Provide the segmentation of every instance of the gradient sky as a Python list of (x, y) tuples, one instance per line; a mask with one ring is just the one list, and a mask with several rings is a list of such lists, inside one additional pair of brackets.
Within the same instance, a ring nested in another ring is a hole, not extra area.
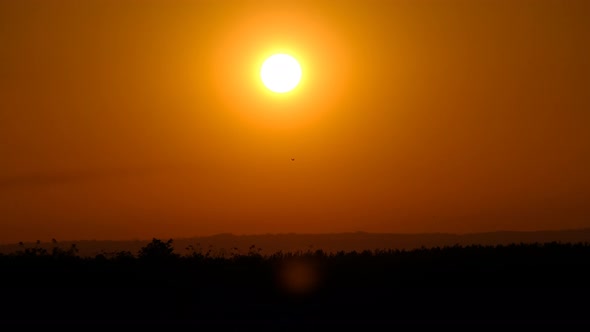
[[(59, 239), (64, 240), (181, 237), (229, 232), (237, 234), (303, 232), (459, 232), (558, 229), (590, 226), (590, 0), (573, 0), (249, 1), (59, 1), (0, 1), (0, 242)], [(264, 58), (276, 52), (289, 52), (302, 63), (303, 82), (290, 94), (276, 95), (263, 88), (257, 73)]]

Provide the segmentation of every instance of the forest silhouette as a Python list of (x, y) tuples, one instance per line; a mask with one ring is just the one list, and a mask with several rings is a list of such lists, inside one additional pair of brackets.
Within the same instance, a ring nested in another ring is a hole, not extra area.
[(482, 323), (588, 323), (588, 303), (590, 272), (590, 243), (542, 243), (487, 246), (478, 245), (425, 248), (410, 250), (373, 250), (329, 253), (319, 250), (263, 254), (254, 243), (245, 254), (233, 249), (224, 254), (215, 253), (209, 248), (187, 247), (184, 256), (174, 252), (173, 240), (154, 239), (136, 253), (125, 251), (102, 253), (92, 257), (81, 257), (75, 244), (64, 250), (54, 239), (52, 251), (42, 248), (39, 243), (29, 248), (23, 244), (18, 251), (0, 255), (0, 269), (2, 300), (1, 321), (10, 323), (77, 321), (138, 322), (170, 322), (230, 324), (258, 323), (262, 322), (288, 324), (333, 322), (346, 323), (406, 323), (410, 324), (466, 322)]

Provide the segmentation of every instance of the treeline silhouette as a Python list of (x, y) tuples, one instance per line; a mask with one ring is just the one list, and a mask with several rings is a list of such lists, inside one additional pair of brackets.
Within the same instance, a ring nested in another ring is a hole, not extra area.
[(93, 257), (80, 257), (75, 244), (64, 250), (55, 240), (53, 250), (42, 249), (39, 245), (0, 255), (1, 303), (0, 319), (4, 322), (105, 321), (134, 321), (153, 322), (170, 321), (215, 323), (274, 322), (290, 323), (313, 322), (404, 322), (408, 323), (469, 321), (476, 322), (537, 322), (545, 324), (569, 322), (588, 323), (590, 284), (590, 243), (545, 243), (486, 246), (456, 246), (402, 250), (381, 250), (326, 253), (322, 249), (261, 255), (261, 249), (253, 245), (244, 253), (234, 250), (214, 253), (210, 248), (186, 248), (186, 255), (175, 254), (172, 240), (154, 239), (135, 254), (128, 251), (102, 253)]

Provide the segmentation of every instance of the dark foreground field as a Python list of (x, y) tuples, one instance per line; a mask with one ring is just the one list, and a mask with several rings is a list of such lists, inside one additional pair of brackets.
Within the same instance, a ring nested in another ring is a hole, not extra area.
[(542, 325), (590, 324), (590, 244), (526, 244), (502, 246), (449, 247), (406, 251), (373, 251), (326, 254), (321, 251), (261, 256), (254, 246), (247, 254), (229, 254), (224, 257), (213, 257), (207, 253), (195, 252), (187, 256), (178, 256), (172, 253), (172, 243), (155, 240), (138, 253), (119, 252), (88, 258), (77, 257), (76, 250), (22, 248), (20, 252), (0, 256), (0, 324), (105, 323), (119, 325), (128, 323), (213, 325), (217, 327), (274, 326), (297, 326), (301, 324), (319, 328), (336, 324), (350, 326), (378, 326), (384, 324), (538, 324)]

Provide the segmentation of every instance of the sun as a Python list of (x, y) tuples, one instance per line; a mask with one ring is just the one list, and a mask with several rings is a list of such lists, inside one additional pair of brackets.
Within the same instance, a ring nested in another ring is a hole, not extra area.
[(295, 58), (287, 54), (275, 54), (266, 59), (261, 68), (260, 74), (263, 84), (270, 90), (277, 93), (285, 93), (294, 89), (300, 81), (302, 73), (300, 65)]

